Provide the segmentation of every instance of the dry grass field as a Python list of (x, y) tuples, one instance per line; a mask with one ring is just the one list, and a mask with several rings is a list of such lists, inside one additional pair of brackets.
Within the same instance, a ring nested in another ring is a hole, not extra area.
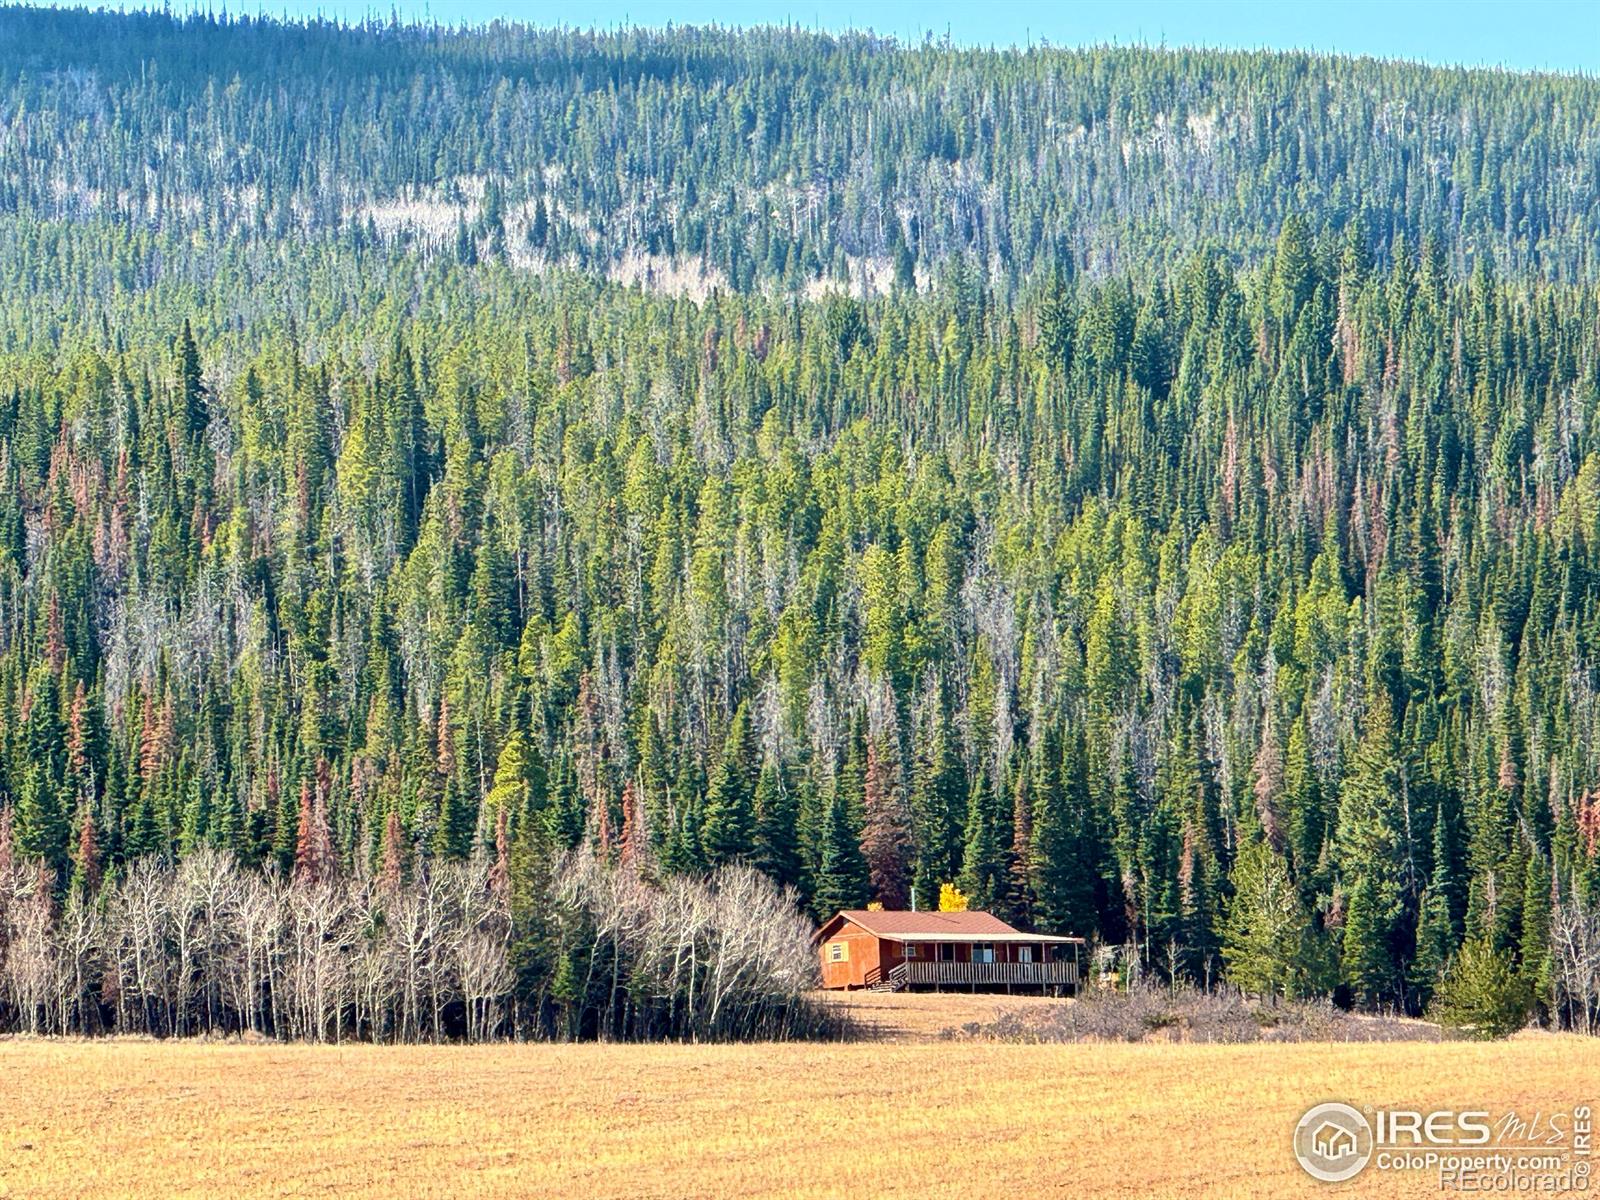
[(991, 1023), (1002, 1011), (1046, 1009), (1058, 1004), (1059, 1000), (1033, 995), (1008, 996), (996, 994), (951, 992), (935, 995), (926, 993), (832, 992), (814, 993), (826, 1003), (843, 1007), (858, 1030), (880, 1041), (920, 1041), (936, 1039), (945, 1031), (971, 1023)]
[(1503, 1044), (1317, 1044), (1027, 1046), (940, 1042), (927, 1036), (955, 1000), (966, 1020), (990, 1017), (969, 998), (933, 997), (889, 1008), (890, 997), (864, 1001), (882, 1006), (901, 1040), (843, 1045), (651, 1046), (326, 1047), (189, 1043), (0, 1041), (0, 1197), (301, 1196), (494, 1197), (958, 1197), (1084, 1195), (1169, 1196), (1438, 1195), (1437, 1185), (1419, 1174), (1385, 1177), (1372, 1172), (1337, 1190), (1302, 1177), (1289, 1152), (1290, 1129), (1308, 1103), (1331, 1098), (1374, 1104), (1511, 1106), (1546, 1110), (1595, 1098), (1600, 1042), (1529, 1034)]

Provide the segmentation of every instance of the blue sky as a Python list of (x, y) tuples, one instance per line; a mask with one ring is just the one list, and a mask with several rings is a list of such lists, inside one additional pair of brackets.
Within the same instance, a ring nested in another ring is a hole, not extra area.
[(1256, 48), (1299, 48), (1420, 60), (1440, 64), (1501, 65), (1516, 69), (1600, 72), (1600, 0), (1064, 0), (1029, 3), (1024, 0), (742, 0), (590, 0), (580, 4), (533, 0), (172, 0), (172, 9), (203, 8), (358, 19), (370, 13), (431, 18), (444, 23), (511, 17), (531, 22), (607, 27), (619, 24), (712, 23), (728, 24), (787, 23), (830, 30), (861, 29), (917, 40), (929, 32), (969, 45), (1020, 45), (1045, 40), (1060, 46), (1111, 42)]

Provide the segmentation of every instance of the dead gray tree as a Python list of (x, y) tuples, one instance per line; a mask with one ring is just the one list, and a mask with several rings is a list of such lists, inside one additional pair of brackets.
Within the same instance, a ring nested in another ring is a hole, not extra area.
[(1553, 981), (1557, 1016), (1563, 1026), (1588, 1035), (1600, 1032), (1600, 903), (1585, 901), (1575, 879), (1559, 893), (1551, 914), (1550, 941), (1555, 968)]

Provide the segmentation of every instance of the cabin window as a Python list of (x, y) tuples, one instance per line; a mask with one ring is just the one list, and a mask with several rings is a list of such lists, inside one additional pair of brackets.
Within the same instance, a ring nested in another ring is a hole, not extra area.
[(848, 944), (844, 942), (831, 942), (829, 946), (829, 961), (836, 963), (848, 961)]
[(1033, 961), (1033, 948), (1030, 946), (1019, 946), (1017, 950), (1017, 962), (1024, 964), (1031, 964)]
[(909, 959), (917, 957), (918, 952), (916, 944), (908, 943), (904, 947), (904, 956)]
[(992, 944), (984, 943), (979, 943), (973, 945), (972, 958), (973, 963), (994, 963), (994, 948)]

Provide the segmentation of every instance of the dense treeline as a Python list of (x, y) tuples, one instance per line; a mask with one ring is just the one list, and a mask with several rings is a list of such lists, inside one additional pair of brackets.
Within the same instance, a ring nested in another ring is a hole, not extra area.
[[(1315, 60), (1317, 81), (1355, 81), (1455, 115), (1426, 127), (1529, 183), (1577, 240), (1489, 236), (1458, 188), (1442, 209), (1411, 199), (1402, 176), (1359, 173), (1338, 196), (1255, 176), (1229, 184), (1231, 236), (1195, 248), (1217, 214), (1197, 195), (1158, 247), (1054, 251), (1040, 268), (1013, 242), (990, 270), (957, 238), (877, 295), (750, 285), (689, 300), (484, 253), (432, 253), (319, 225), (260, 236), (167, 197), (153, 225), (134, 212), (42, 213), (38, 196), (0, 214), (0, 266), (12, 276), (0, 394), (0, 801), (20, 882), (52, 922), (117, 903), (132, 880), (214, 850), (292, 908), (309, 857), (352, 913), (370, 909), (379, 879), (419, 895), (498, 855), (543, 911), (563, 910), (553, 865), (574, 852), (657, 904), (714, 870), (752, 864), (818, 916), (865, 903), (933, 905), (946, 882), (1022, 924), (1123, 946), (1158, 972), (1421, 1011), (1459, 951), (1520, 983), (1548, 1018), (1589, 1027), (1600, 1010), (1600, 303), (1587, 279), (1593, 202), (1562, 168), (1592, 153), (1592, 132), (1559, 123), (1538, 155), (1497, 151), (1494, 130), (1539, 107), (1506, 100), (1590, 84)], [(40, 34), (34, 53), (154, 55), (164, 89), (248, 87), (291, 86), (243, 62), (278, 45), (346, 45), (386, 61), (505, 65), (496, 46), (575, 96), (641, 46), (681, 48), (689, 81), (708, 46), (795, 74), (817, 105), (850, 107), (851, 70), (806, 55), (856, 55), (870, 89), (960, 65), (972, 98), (939, 111), (995, 124), (984, 143), (1016, 150), (1028, 112), (982, 98), (1034, 60), (781, 35), (478, 36), (7, 13), (46, 32), (124, 20), (128, 48), (67, 49)], [(1300, 103), (1313, 61), (1281, 56), (1052, 55), (1064, 90), (1079, 71), (1121, 94), (1164, 72)], [(700, 1028), (626, 1008), (626, 983), (565, 1025), (545, 1005), (605, 955), (560, 951), (497, 997), (486, 1028), (699, 1037)], [(344, 116), (302, 114), (293, 125), (319, 178), (391, 183), (382, 146), (334, 151), (362, 113), (295, 82)], [(1378, 153), (1319, 107), (1262, 132), (1276, 151)], [(588, 163), (583, 122), (544, 133), (553, 164)], [(338, 1005), (316, 1028), (379, 1036), (394, 1023)], [(92, 122), (57, 141), (123, 170)], [(451, 137), (524, 136), (541, 125), (465, 122)], [(1037, 182), (998, 209), (1018, 217), (1052, 192)], [(199, 113), (158, 88), (133, 108)], [(12, 81), (36, 100), (74, 76)], [(649, 148), (691, 144), (666, 124)], [(522, 162), (492, 141), (483, 162)]]
[(342, 873), (310, 837), (291, 877), (249, 870), (223, 849), (200, 847), (173, 865), (156, 855), (133, 861), (113, 881), (76, 889), (59, 904), (46, 868), (0, 859), (0, 1026), (35, 1034), (254, 1035), (316, 1041), (565, 1038), (740, 1040), (827, 1036), (839, 1032), (838, 1021), (803, 995), (816, 974), (806, 922), (764, 876), (748, 867), (728, 868), (705, 881), (679, 876), (655, 888), (637, 871), (582, 855), (564, 857), (549, 872), (516, 860), (503, 832), (498, 850), (403, 878), (394, 858), (376, 876)]
[[(644, 846), (668, 874), (751, 860), (822, 913), (869, 899), (930, 904), (945, 881), (1022, 920), (1139, 944), (1197, 974), (1215, 970), (1240, 864), (1288, 872), (1308, 931), (1304, 972), (1373, 1000), (1416, 1004), (1463, 935), (1486, 936), (1526, 961), (1553, 1003), (1551, 904), (1590, 896), (1596, 882), (1595, 540), (1600, 514), (1593, 295), (1552, 286), (1450, 279), (1430, 248), (1375, 272), (1357, 242), (1316, 243), (1291, 219), (1269, 266), (1241, 277), (1207, 253), (1140, 295), (1123, 282), (1054, 282), (1032, 307), (1006, 311), (972, 288), (870, 303), (668, 302), (578, 283), (537, 295), (512, 326), (411, 327), (372, 362), (306, 361), (291, 341), (214, 380), (186, 326), (169, 356), (145, 362), (88, 344), (20, 377), (0, 415), (5, 477), (0, 727), (18, 846), (67, 880), (88, 856), (108, 865), (214, 845), (289, 871), (306, 811), (325, 809), (337, 857), (350, 868), (468, 859), (501, 815), (551, 848)], [(1239, 857), (1258, 838), (1274, 859)]]
[(94, 252), (76, 236), (79, 222), (116, 222), (142, 234), (97, 268), (143, 287), (158, 272), (208, 280), (231, 251), (272, 256), (286, 239), (357, 248), (395, 240), (439, 250), (468, 266), (491, 260), (550, 265), (791, 291), (822, 282), (870, 286), (931, 276), (951, 255), (968, 255), (1002, 286), (1066, 256), (1095, 269), (1140, 272), (1214, 238), (1258, 258), (1289, 213), (1311, 213), (1320, 232), (1364, 216), (1380, 253), (1431, 230), (1457, 268), (1484, 256), (1500, 267), (1557, 279), (1594, 279), (1600, 224), (1600, 91), (1591, 79), (1443, 69), (1303, 55), (1135, 49), (983, 51), (776, 29), (586, 32), (326, 24), (6, 8), (0, 11), (0, 211), (23, 219), (12, 236), (44, 243), (27, 262), (44, 276)]

